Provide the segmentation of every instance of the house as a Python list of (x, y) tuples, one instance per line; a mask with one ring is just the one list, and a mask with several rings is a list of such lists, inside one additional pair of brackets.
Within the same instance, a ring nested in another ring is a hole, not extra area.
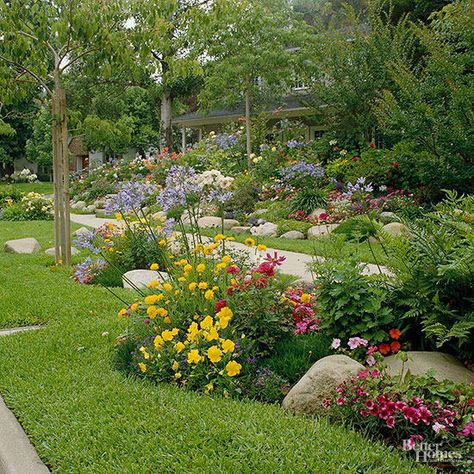
[[(313, 140), (321, 137), (324, 132), (325, 127), (315, 121), (313, 117), (312, 109), (305, 104), (305, 100), (308, 96), (304, 94), (306, 87), (302, 83), (299, 88), (297, 84), (293, 89), (294, 94), (286, 96), (282, 101), (270, 103), (263, 107), (263, 112), (268, 113), (269, 121), (269, 125), (274, 125), (277, 121), (285, 119), (302, 121), (306, 126), (306, 140)], [(201, 140), (202, 136), (212, 131), (218, 131), (226, 124), (238, 122), (245, 116), (244, 104), (243, 103), (233, 108), (211, 110), (207, 113), (196, 111), (188, 112), (173, 119), (172, 124), (177, 127), (181, 128), (182, 136), (182, 149), (185, 150), (188, 145), (187, 140), (190, 131), (197, 135), (198, 140)]]

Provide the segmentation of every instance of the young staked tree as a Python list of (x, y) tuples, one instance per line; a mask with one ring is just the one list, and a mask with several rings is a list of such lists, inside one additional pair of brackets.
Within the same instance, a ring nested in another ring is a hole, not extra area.
[(172, 124), (173, 100), (183, 94), (183, 84), (187, 83), (191, 85), (195, 84), (194, 77), (202, 75), (202, 70), (199, 59), (203, 51), (213, 0), (136, 0), (130, 4), (134, 26), (131, 28), (133, 42), (143, 64), (149, 72), (161, 85), (160, 149), (173, 147)]
[(199, 96), (200, 105), (205, 109), (218, 106), (232, 107), (243, 101), (245, 110), (247, 160), (250, 168), (252, 151), (251, 122), (252, 109), (258, 104), (270, 99), (274, 101), (290, 92), (301, 60), (302, 46), (306, 46), (312, 37), (310, 33), (311, 28), (294, 15), (289, 0), (227, 0), (221, 2), (217, 1), (214, 10), (214, 32), (208, 47), (208, 61), (206, 65), (205, 86)]
[(117, 52), (120, 41), (123, 22), (121, 15), (124, 10), (118, 0), (0, 0), (0, 94), (4, 96), (0, 101), (7, 101), (21, 94), (25, 87), (34, 87), (43, 95), (48, 95), (51, 101), (53, 119), (52, 130), (53, 152), (53, 169), (55, 196), (55, 261), (70, 265), (71, 257), (69, 202), (69, 171), (67, 109), (66, 96), (63, 84), (63, 77), (71, 66), (86, 61), (88, 56), (95, 55), (94, 61), (96, 65), (110, 60)]

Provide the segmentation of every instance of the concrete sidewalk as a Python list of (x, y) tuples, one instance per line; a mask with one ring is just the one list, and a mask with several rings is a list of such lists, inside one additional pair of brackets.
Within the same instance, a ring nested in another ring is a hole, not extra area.
[[(285, 257), (285, 261), (278, 269), (283, 273), (295, 276), (308, 283), (313, 283), (313, 276), (307, 265), (313, 263), (317, 258), (320, 262), (323, 258), (306, 254), (282, 250), (278, 249), (268, 248), (267, 252), (273, 255), (275, 251), (280, 256)], [(114, 219), (97, 218), (95, 215), (89, 215), (71, 214), (71, 221), (89, 227), (96, 228), (108, 222), (119, 223)], [(255, 250), (247, 248), (244, 244), (236, 242), (229, 242), (227, 245), (237, 250), (247, 252), (251, 257)], [(366, 266), (364, 274), (371, 275), (380, 273), (379, 268), (374, 264), (365, 264)], [(380, 267), (383, 274), (390, 275), (390, 272), (384, 267)]]

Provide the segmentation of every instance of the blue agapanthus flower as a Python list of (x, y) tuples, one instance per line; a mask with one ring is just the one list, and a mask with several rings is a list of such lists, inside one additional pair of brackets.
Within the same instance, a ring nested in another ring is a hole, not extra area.
[(175, 207), (185, 207), (190, 197), (198, 195), (202, 191), (196, 181), (197, 176), (195, 170), (191, 167), (187, 167), (179, 165), (173, 165), (169, 171), (166, 180), (166, 186), (161, 192), (157, 198), (157, 201), (165, 212)]
[(308, 163), (304, 161), (299, 161), (288, 167), (280, 171), (280, 175), (282, 180), (287, 182), (291, 181), (295, 179), (299, 179), (308, 177), (315, 178), (320, 178), (324, 176), (324, 169), (321, 167), (314, 164)]
[(107, 214), (120, 213), (126, 214), (132, 211), (138, 212), (139, 210), (143, 208), (148, 199), (155, 193), (157, 188), (153, 184), (140, 182), (132, 180), (122, 185), (116, 197), (108, 200), (105, 206), (105, 211)]

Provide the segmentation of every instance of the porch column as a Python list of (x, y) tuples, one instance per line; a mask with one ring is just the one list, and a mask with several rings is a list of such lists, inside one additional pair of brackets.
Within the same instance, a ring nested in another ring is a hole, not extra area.
[(186, 150), (186, 128), (183, 124), (182, 129), (182, 152), (184, 153)]
[(199, 128), (198, 131), (198, 141), (201, 141), (202, 140), (203, 132), (202, 128)]

